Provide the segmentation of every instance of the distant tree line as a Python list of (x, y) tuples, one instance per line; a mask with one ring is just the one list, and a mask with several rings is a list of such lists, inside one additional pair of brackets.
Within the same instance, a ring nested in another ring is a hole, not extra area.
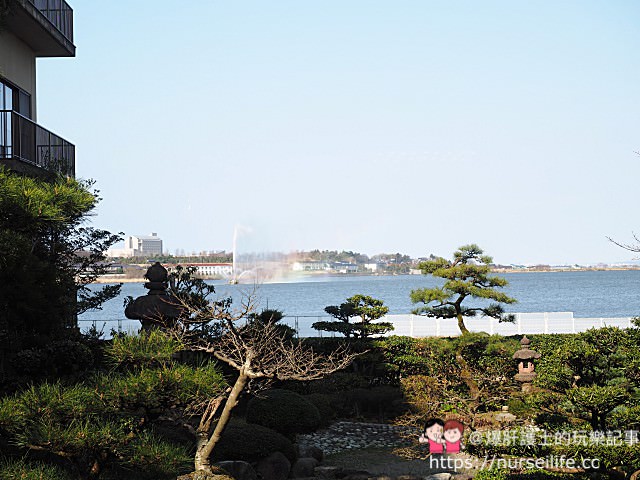
[(219, 253), (207, 255), (183, 256), (176, 256), (168, 254), (148, 256), (144, 256), (126, 257), (118, 258), (118, 262), (124, 264), (139, 264), (153, 262), (157, 261), (164, 264), (178, 264), (201, 263), (230, 263), (233, 261), (233, 257), (232, 253), (222, 252), (224, 253)]

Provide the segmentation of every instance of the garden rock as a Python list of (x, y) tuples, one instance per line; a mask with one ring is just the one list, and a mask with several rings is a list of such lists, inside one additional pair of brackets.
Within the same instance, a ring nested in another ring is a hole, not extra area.
[(299, 445), (299, 457), (310, 457), (315, 458), (318, 462), (322, 462), (324, 458), (324, 453), (322, 449), (316, 446), (312, 445)]
[(298, 459), (294, 464), (291, 469), (291, 478), (298, 478), (313, 477), (315, 472), (315, 468), (318, 466), (319, 462), (316, 458), (310, 457), (304, 457)]
[(291, 464), (285, 455), (279, 452), (274, 452), (263, 460), (259, 461), (255, 469), (257, 474), (264, 480), (285, 480), (288, 478), (291, 468)]
[(256, 472), (252, 466), (248, 462), (240, 461), (223, 461), (215, 464), (216, 466), (221, 468), (228, 472), (232, 476), (237, 480), (257, 480), (257, 476)]
[(449, 480), (453, 477), (451, 473), (438, 473), (436, 474), (430, 475), (424, 478), (426, 479), (423, 480)]
[(341, 478), (343, 480), (367, 480), (374, 475), (369, 472), (361, 470), (343, 469), (340, 476), (337, 478)]
[(314, 469), (314, 475), (319, 478), (326, 479), (333, 479), (340, 478), (342, 473), (342, 468), (337, 466), (319, 466)]

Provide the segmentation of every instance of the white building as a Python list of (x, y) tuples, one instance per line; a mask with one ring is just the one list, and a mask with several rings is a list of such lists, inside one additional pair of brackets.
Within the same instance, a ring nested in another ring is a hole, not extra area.
[(372, 272), (379, 272), (383, 270), (385, 266), (385, 265), (381, 263), (366, 263), (368, 264), (364, 264), (364, 268)]
[(292, 264), (292, 271), (323, 271), (329, 269), (329, 264), (322, 262), (296, 262)]
[(230, 277), (233, 272), (233, 263), (194, 263), (187, 266), (191, 266), (196, 267), (196, 273), (203, 276), (215, 276)]
[(358, 266), (359, 265), (345, 262), (337, 262), (333, 264), (332, 263), (331, 268), (334, 270), (340, 273), (356, 273), (358, 270)]
[(157, 233), (151, 233), (151, 235), (145, 236), (141, 235), (135, 236), (126, 236), (124, 248), (118, 248), (110, 249), (106, 252), (108, 257), (149, 257), (163, 254), (163, 243), (161, 238), (157, 236)]

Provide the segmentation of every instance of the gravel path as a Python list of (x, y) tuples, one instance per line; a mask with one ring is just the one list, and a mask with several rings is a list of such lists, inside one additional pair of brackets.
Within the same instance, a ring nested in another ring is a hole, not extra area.
[[(418, 433), (410, 428), (383, 424), (339, 422), (312, 434), (299, 435), (297, 440), (300, 446), (315, 446), (323, 450), (325, 457), (324, 465), (336, 466), (345, 469), (366, 471), (375, 476), (399, 477), (405, 475), (424, 477), (442, 472), (456, 473), (453, 478), (470, 478), (475, 470), (446, 468), (448, 458), (440, 456), (440, 463), (435, 461), (404, 458), (394, 453), (394, 449), (416, 444)], [(465, 454), (451, 456), (467, 463), (476, 463), (475, 459)]]
[(414, 433), (416, 438), (420, 435), (409, 428), (383, 424), (348, 422), (337, 422), (329, 427), (311, 434), (299, 435), (297, 441), (300, 446), (315, 446), (321, 449), (327, 455), (356, 449), (371, 448), (402, 447), (411, 445), (416, 442), (406, 439)]

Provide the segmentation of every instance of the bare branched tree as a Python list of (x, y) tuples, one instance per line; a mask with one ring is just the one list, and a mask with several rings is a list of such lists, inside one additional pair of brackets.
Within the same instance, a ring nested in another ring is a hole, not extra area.
[[(618, 246), (629, 251), (633, 252), (640, 253), (640, 238), (636, 234), (632, 232), (632, 235), (634, 239), (635, 243), (628, 244), (619, 242), (607, 236), (606, 238), (613, 243)], [(633, 151), (636, 155), (640, 156), (640, 151)]]
[(616, 245), (622, 248), (632, 252), (636, 252), (636, 253), (640, 252), (640, 239), (635, 233), (631, 233), (635, 241), (635, 243), (629, 244), (621, 243), (615, 240), (610, 237), (606, 237), (607, 239)]
[[(356, 356), (343, 347), (325, 355), (319, 354), (301, 340), (293, 340), (286, 337), (274, 322), (250, 322), (250, 315), (256, 309), (255, 294), (246, 295), (239, 308), (233, 311), (229, 299), (210, 302), (205, 309), (201, 304), (195, 308), (186, 301), (180, 301), (185, 313), (168, 331), (177, 336), (190, 350), (207, 352), (237, 371), (237, 377), (231, 388), (217, 398), (212, 399), (204, 406), (196, 432), (197, 444), (195, 456), (195, 471), (211, 471), (210, 456), (221, 437), (231, 417), (232, 410), (237, 404), (242, 393), (251, 385), (252, 390), (263, 387), (270, 381), (277, 380), (305, 381), (318, 379), (348, 366)], [(218, 322), (220, 329), (216, 338), (200, 335), (199, 327), (205, 322)]]

